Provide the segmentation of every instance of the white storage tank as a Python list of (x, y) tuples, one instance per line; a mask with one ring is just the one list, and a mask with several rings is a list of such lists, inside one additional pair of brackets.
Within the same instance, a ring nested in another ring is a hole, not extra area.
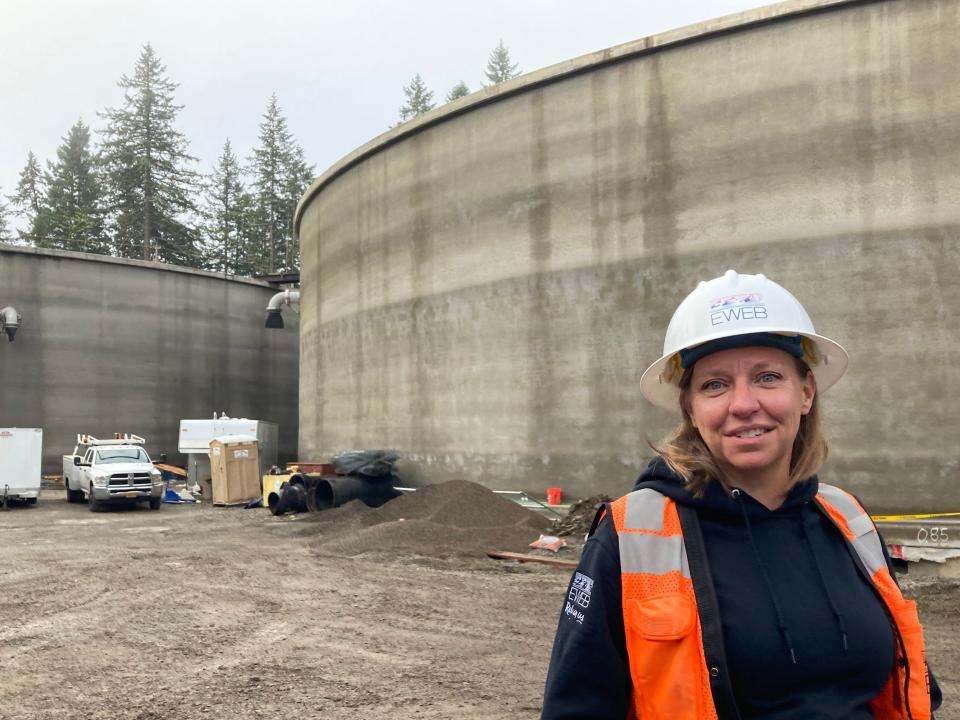
[(404, 485), (458, 479), (543, 493), (552, 486), (573, 497), (625, 494), (654, 453), (649, 447), (675, 426), (677, 416), (646, 403), (638, 388), (643, 369), (661, 354), (665, 329), (676, 306), (698, 283), (730, 269), (768, 275), (798, 297), (818, 328), (849, 350), (851, 372), (823, 398), (831, 456), (819, 477), (855, 493), (876, 512), (925, 514), (960, 507), (955, 442), (960, 418), (960, 334), (960, 172), (960, 1), (905, 1), (791, 0), (608, 48), (486, 88), (391, 129), (344, 157), (315, 181), (298, 206), (294, 228), (301, 245), (299, 457), (314, 460), (354, 446), (397, 449), (403, 456)]
[(0, 500), (4, 505), (10, 499), (24, 501), (29, 504), (35, 504), (38, 500), (41, 484), (42, 428), (0, 428)]
[(0, 427), (43, 428), (44, 450), (42, 473), (60, 473), (63, 457), (74, 445), (78, 429), (102, 438), (128, 428), (149, 439), (151, 455), (167, 454), (172, 464), (186, 462), (176, 451), (179, 419), (210, 417), (214, 409), (230, 408), (235, 417), (262, 418), (279, 423), (278, 455), (282, 461), (297, 457), (298, 315), (287, 312), (285, 331), (274, 331), (263, 328), (264, 309), (278, 288), (266, 282), (160, 263), (42, 248), (16, 247), (0, 243), (0, 307), (10, 304), (25, 318), (12, 344), (0, 334), (0, 376), (8, 380), (0, 404)]

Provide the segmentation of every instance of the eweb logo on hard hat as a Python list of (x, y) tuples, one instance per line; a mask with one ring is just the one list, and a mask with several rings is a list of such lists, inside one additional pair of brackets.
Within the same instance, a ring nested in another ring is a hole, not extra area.
[(729, 295), (715, 299), (710, 302), (709, 312), (711, 325), (715, 326), (738, 320), (753, 320), (768, 319), (766, 305), (762, 301), (762, 295), (758, 293), (745, 293), (743, 294)]

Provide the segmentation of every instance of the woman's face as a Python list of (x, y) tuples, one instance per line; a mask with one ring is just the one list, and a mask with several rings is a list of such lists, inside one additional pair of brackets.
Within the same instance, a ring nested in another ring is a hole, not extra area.
[(811, 372), (801, 377), (794, 358), (782, 350), (764, 347), (746, 347), (716, 352), (697, 361), (693, 368), (687, 398), (692, 421), (715, 459), (735, 483), (739, 480), (784, 482), (788, 479), (792, 449), (799, 427), (801, 417), (810, 411), (815, 393), (815, 381)]

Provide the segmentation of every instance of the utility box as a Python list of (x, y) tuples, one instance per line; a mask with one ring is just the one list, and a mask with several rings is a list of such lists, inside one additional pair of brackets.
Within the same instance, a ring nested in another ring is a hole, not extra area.
[(264, 475), (262, 479), (262, 503), (264, 508), (269, 508), (279, 500), (280, 488), (283, 483), (288, 481), (293, 476), (294, 472), (288, 470), (287, 472), (276, 474), (269, 473)]
[(261, 495), (258, 444), (254, 436), (230, 435), (213, 439), (209, 446), (211, 469), (212, 501), (214, 505), (228, 505), (245, 504)]
[(42, 428), (0, 428), (0, 504), (6, 499), (22, 500), (29, 504), (35, 504), (39, 496), (41, 484)]

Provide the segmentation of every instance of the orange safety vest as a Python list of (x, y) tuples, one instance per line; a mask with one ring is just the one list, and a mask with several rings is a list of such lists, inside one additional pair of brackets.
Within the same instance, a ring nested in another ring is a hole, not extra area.
[[(711, 689), (711, 678), (719, 675), (719, 668), (708, 666), (705, 656), (700, 617), (677, 507), (673, 500), (652, 489), (644, 488), (627, 494), (611, 504), (611, 516), (619, 538), (624, 623), (633, 693), (632, 716), (644, 720), (714, 720), (718, 717)], [(816, 501), (846, 539), (885, 604), (892, 620), (897, 640), (896, 661), (884, 690), (869, 703), (877, 720), (927, 720), (931, 719), (929, 685), (922, 632), (915, 603), (902, 595), (887, 566), (880, 537), (872, 521), (853, 496), (838, 488), (820, 483)]]

